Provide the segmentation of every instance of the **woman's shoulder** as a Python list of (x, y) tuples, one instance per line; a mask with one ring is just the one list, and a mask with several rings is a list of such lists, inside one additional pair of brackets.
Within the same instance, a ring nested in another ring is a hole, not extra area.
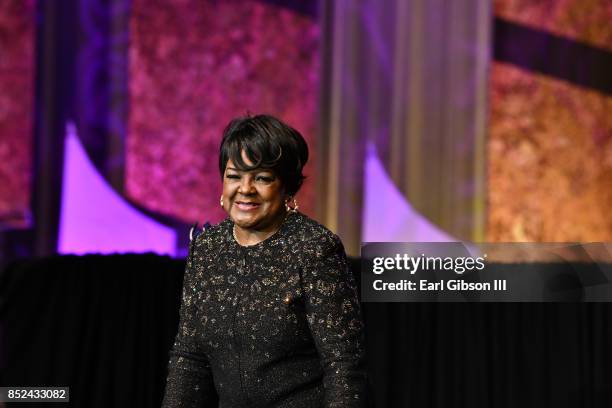
[(333, 275), (340, 271), (344, 270), (346, 263), (346, 255), (343, 244), (338, 236), (320, 223), (300, 213), (290, 219), (294, 224), (294, 231), (289, 240), (287, 240), (289, 250), (295, 255), (296, 264), (302, 265), (303, 275), (316, 268), (317, 272), (311, 276), (322, 275)]
[(217, 224), (206, 224), (193, 239), (193, 245), (199, 248), (217, 244), (223, 244), (227, 239), (228, 232), (231, 227), (231, 221), (227, 218)]
[(315, 220), (301, 213), (295, 213), (289, 220), (291, 224), (289, 232), (296, 244), (301, 243), (307, 246), (335, 246), (342, 245), (340, 238), (326, 227)]

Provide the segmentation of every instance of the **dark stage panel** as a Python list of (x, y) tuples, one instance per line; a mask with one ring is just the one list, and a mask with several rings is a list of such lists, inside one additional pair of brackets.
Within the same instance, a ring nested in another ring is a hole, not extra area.
[[(370, 383), (370, 407), (523, 407), (604, 406), (612, 400), (612, 308), (610, 303), (365, 303), (363, 307), (366, 329)], [(164, 387), (168, 355), (177, 328), (184, 262), (152, 254), (103, 256), (59, 256), (12, 263), (0, 276), (0, 305), (2, 360), (0, 385), (70, 386), (71, 407), (154, 407), (160, 405)]]

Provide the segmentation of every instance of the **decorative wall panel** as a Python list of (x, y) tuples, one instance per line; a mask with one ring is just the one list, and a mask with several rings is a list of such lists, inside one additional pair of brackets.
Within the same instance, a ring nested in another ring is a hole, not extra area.
[[(318, 50), (319, 28), (314, 19), (274, 5), (249, 0), (221, 1), (183, 0), (171, 2), (134, 0), (130, 27), (130, 114), (127, 147), (126, 174), (126, 190), (129, 197), (151, 209), (189, 221), (219, 221), (224, 215), (218, 204), (221, 187), (217, 159), (222, 130), (231, 118), (248, 113), (271, 113), (279, 116), (302, 132), (309, 143), (311, 153), (315, 153), (316, 113), (318, 81)], [(298, 196), (302, 209), (313, 214), (313, 154), (306, 172), (309, 179)]]
[[(612, 241), (612, 97), (595, 89), (588, 89), (551, 77), (533, 73), (508, 64), (494, 63), (491, 75), (491, 106), (488, 154), (488, 186), (489, 192), (488, 239), (493, 241)], [(566, 0), (533, 2), (504, 0), (495, 2), (496, 14), (505, 19), (534, 27), (612, 51), (612, 3), (602, 0), (598, 1)]]
[(31, 163), (33, 103), (34, 37), (34, 1), (14, 0), (2, 0), (0, 4), (0, 225), (7, 224), (15, 226), (22, 225), (26, 220), (30, 205), (30, 183), (32, 174)]
[(612, 15), (612, 2), (607, 0), (496, 0), (494, 4), (496, 16), (516, 22), (554, 34), (571, 38), (577, 41), (612, 50), (612, 30), (610, 26)]

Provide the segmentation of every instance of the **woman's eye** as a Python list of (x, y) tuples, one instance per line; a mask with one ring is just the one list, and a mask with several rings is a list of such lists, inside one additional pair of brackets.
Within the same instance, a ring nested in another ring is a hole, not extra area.
[(226, 175), (226, 178), (233, 179), (239, 179), (240, 177), (240, 176), (233, 174), (230, 174)]
[(273, 181), (274, 179), (272, 177), (266, 176), (257, 176), (256, 179), (258, 181), (260, 181), (268, 183)]

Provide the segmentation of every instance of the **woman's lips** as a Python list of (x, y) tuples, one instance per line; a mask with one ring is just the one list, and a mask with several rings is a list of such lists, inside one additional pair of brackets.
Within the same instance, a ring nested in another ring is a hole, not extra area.
[(261, 205), (257, 203), (241, 202), (235, 202), (236, 207), (240, 210), (243, 211), (252, 211), (257, 209), (257, 208)]

